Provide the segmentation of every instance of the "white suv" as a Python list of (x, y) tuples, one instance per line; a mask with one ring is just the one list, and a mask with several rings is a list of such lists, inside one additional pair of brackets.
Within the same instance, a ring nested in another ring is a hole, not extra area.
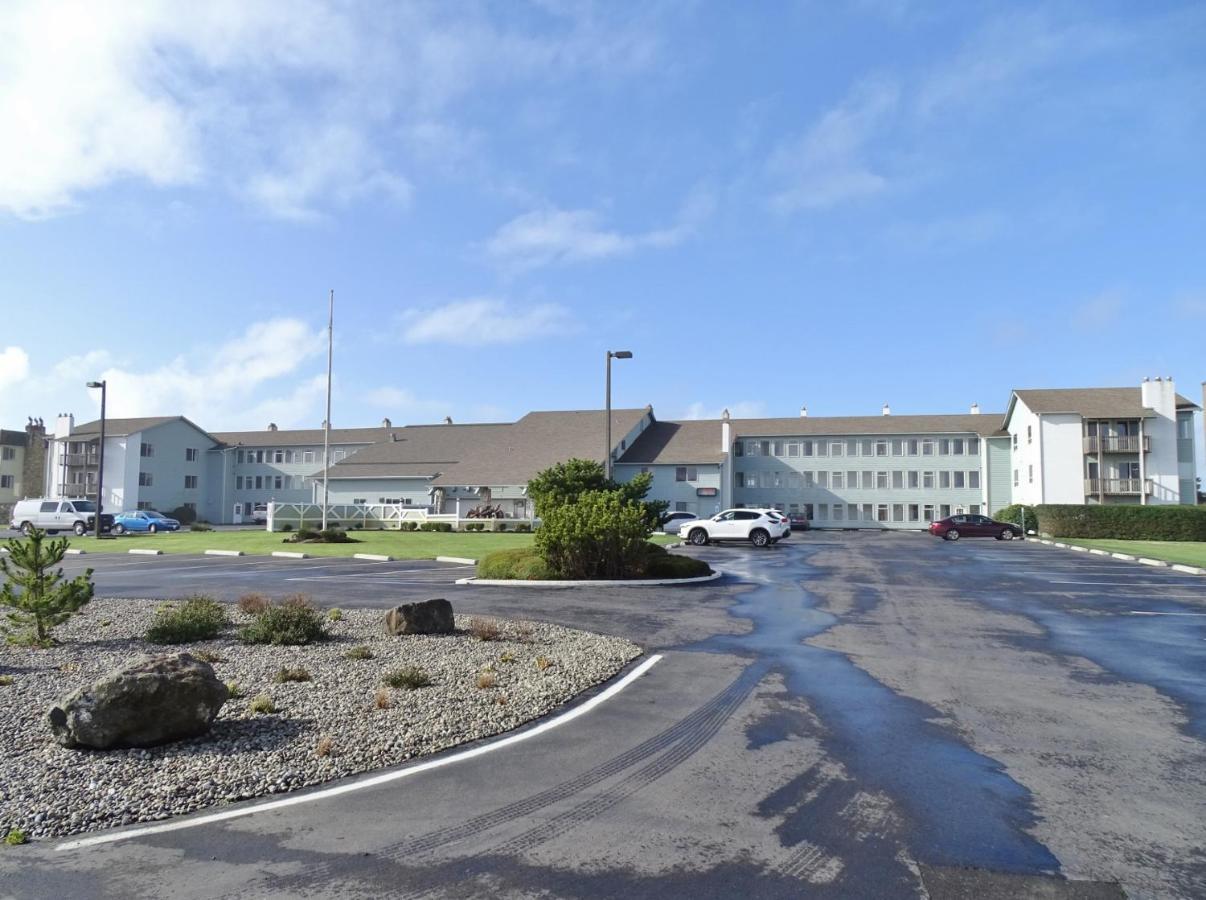
[(680, 537), (695, 545), (702, 545), (716, 541), (749, 541), (756, 546), (763, 547), (776, 542), (790, 534), (790, 526), (781, 515), (772, 510), (750, 509), (730, 509), (708, 519), (702, 519), (684, 524), (679, 531)]

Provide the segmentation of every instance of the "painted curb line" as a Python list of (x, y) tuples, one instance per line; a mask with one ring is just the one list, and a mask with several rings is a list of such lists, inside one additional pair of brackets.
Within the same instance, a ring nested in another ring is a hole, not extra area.
[(1097, 548), (1090, 548), (1089, 551), (1091, 554), (1096, 555), (1106, 556), (1110, 555), (1108, 551)]
[(204, 555), (211, 556), (236, 557), (245, 556), (244, 551), (238, 550), (208, 549), (204, 551)]
[(394, 561), (393, 557), (388, 555), (361, 553), (354, 553), (352, 558), (356, 559), (387, 562)]
[(1165, 561), (1150, 558), (1138, 557), (1137, 562), (1144, 565), (1156, 567), (1169, 567), (1169, 563)]
[(1069, 545), (1059, 542), (1055, 542), (1052, 546), (1062, 549), (1068, 549)]
[(436, 556), (435, 561), (442, 562), (467, 565), (476, 565), (478, 560), (469, 558), (449, 556)]
[(1199, 567), (1183, 564), (1172, 564), (1170, 568), (1176, 571), (1188, 574), (1197, 575), (1206, 575), (1206, 568)]
[(341, 795), (392, 782), (430, 770), (450, 765), (529, 740), (567, 723), (591, 711), (616, 695), (645, 674), (664, 657), (656, 654), (642, 662), (616, 682), (584, 702), (528, 729), (506, 735), (477, 746), (429, 761), (416, 763), (352, 782), (259, 803), (244, 808), (200, 815), (168, 823), (155, 824), (66, 841), (55, 846), (55, 850), (72, 850), (209, 824)]
[(1137, 558), (1136, 556), (1123, 553), (1115, 552), (1110, 554), (1113, 558), (1126, 561), (1134, 562)]
[(310, 558), (308, 554), (302, 552), (284, 551), (272, 551), (270, 555), (273, 557), (296, 559), (306, 559)]
[(138, 548), (133, 548), (126, 551), (132, 555), (163, 555), (163, 551), (158, 549)]
[(1077, 545), (1069, 545), (1068, 549), (1079, 552), (1089, 552), (1089, 548)]
[(577, 587), (639, 587), (691, 585), (714, 581), (724, 576), (723, 570), (715, 570), (711, 575), (682, 579), (597, 580), (503, 580), (479, 579), (471, 577), (456, 580), (456, 585), (572, 588)]
[(80, 549), (70, 548), (65, 551), (65, 555), (85, 555), (87, 551)]

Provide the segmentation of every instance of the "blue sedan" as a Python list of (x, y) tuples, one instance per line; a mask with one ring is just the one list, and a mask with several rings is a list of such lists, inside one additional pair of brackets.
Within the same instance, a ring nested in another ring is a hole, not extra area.
[(112, 532), (119, 535), (127, 533), (156, 533), (162, 531), (178, 531), (181, 527), (179, 521), (152, 510), (138, 510), (121, 513), (115, 517)]

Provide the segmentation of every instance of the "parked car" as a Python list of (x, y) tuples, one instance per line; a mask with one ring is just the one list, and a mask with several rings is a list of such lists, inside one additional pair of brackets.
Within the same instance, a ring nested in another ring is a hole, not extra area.
[(774, 543), (791, 533), (786, 520), (773, 511), (754, 509), (730, 509), (710, 518), (687, 523), (680, 527), (679, 536), (696, 545), (704, 545), (710, 542), (729, 541), (749, 541), (759, 548)]
[(991, 537), (1007, 541), (1023, 537), (1023, 531), (1020, 526), (1012, 523), (998, 522), (986, 516), (969, 514), (962, 514), (948, 517), (932, 523), (929, 527), (930, 533), (950, 541), (956, 541), (964, 537)]
[(807, 516), (803, 513), (789, 513), (788, 519), (793, 531), (803, 531), (811, 529), (810, 522)]
[(660, 529), (665, 533), (670, 534), (677, 534), (683, 524), (698, 520), (699, 516), (693, 513), (681, 511), (667, 513)]
[(251, 516), (253, 524), (266, 524), (268, 519), (268, 509), (267, 504), (260, 503), (253, 506), (253, 510)]
[(153, 510), (137, 510), (124, 512), (115, 517), (113, 525), (113, 532), (119, 535), (127, 533), (156, 533), (160, 531), (174, 532), (180, 529), (181, 523), (175, 519)]
[[(96, 504), (92, 501), (79, 499), (63, 500), (40, 498), (18, 501), (14, 506), (11, 518), (11, 527), (28, 535), (33, 528), (39, 528), (51, 534), (69, 530), (80, 536), (94, 530), (96, 521)], [(108, 532), (112, 526), (114, 518), (111, 514), (101, 514), (101, 532)]]

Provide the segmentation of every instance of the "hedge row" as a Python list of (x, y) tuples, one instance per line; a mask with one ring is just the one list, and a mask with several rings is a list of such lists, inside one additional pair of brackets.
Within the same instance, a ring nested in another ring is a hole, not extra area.
[(1038, 519), (1039, 531), (1057, 537), (1101, 538), (1135, 540), (1176, 541), (1206, 541), (1206, 507), (1170, 505), (1165, 506), (1089, 505), (1039, 505), (1034, 508)]

